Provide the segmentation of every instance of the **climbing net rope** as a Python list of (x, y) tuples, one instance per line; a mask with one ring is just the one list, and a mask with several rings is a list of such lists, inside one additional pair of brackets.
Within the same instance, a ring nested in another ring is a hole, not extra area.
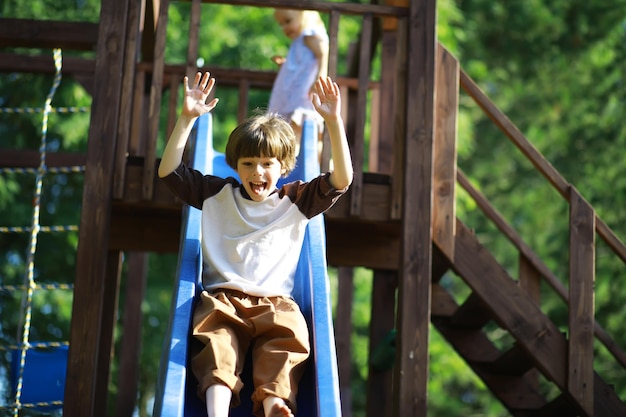
[(51, 173), (84, 173), (84, 166), (78, 166), (50, 168), (46, 166), (46, 155), (48, 144), (48, 127), (49, 115), (55, 112), (62, 113), (85, 112), (87, 108), (69, 107), (52, 108), (52, 101), (61, 81), (62, 70), (62, 54), (60, 49), (53, 49), (55, 72), (53, 82), (42, 109), (36, 108), (0, 108), (1, 113), (42, 113), (41, 134), (41, 140), (39, 146), (39, 160), (37, 168), (0, 168), (0, 173), (25, 174), (35, 174), (35, 182), (31, 223), (29, 227), (17, 226), (0, 226), (0, 233), (20, 233), (29, 235), (28, 245), (26, 257), (26, 267), (22, 285), (4, 285), (0, 281), (0, 292), (21, 292), (21, 302), (19, 332), (16, 345), (0, 346), (0, 350), (9, 350), (18, 355), (17, 370), (13, 376), (14, 380), (14, 396), (13, 403), (0, 408), (11, 409), (14, 417), (18, 417), (20, 409), (48, 407), (60, 408), (64, 402), (60, 401), (27, 403), (21, 402), (24, 391), (25, 373), (28, 357), (27, 352), (32, 349), (50, 349), (68, 345), (68, 342), (40, 342), (34, 343), (30, 341), (33, 309), (33, 297), (36, 291), (44, 290), (73, 290), (73, 284), (51, 283), (38, 283), (36, 279), (35, 257), (39, 235), (43, 233), (62, 232), (75, 232), (79, 229), (77, 225), (57, 225), (45, 226), (40, 224), (41, 200), (45, 175)]

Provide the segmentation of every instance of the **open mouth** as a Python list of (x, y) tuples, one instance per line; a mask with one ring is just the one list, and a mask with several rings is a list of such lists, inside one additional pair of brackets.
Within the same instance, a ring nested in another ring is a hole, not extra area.
[(257, 195), (261, 195), (267, 187), (267, 183), (265, 182), (250, 182), (249, 184), (252, 192)]

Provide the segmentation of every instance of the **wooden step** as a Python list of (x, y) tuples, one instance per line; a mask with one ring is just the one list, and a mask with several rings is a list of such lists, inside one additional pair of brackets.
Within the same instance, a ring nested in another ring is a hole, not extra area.
[(491, 312), (487, 308), (485, 304), (476, 293), (471, 293), (470, 295), (460, 307), (451, 319), (450, 324), (454, 326), (470, 329), (480, 329), (490, 322), (492, 318)]
[(504, 352), (495, 360), (489, 363), (483, 365), (487, 371), (493, 374), (506, 375), (515, 375), (522, 376), (530, 370), (534, 368), (534, 365), (527, 354), (519, 345), (515, 344), (512, 348)]
[(431, 319), (434, 326), (482, 380), (499, 401), (509, 410), (517, 409), (536, 410), (544, 406), (547, 402), (537, 390), (534, 381), (526, 375), (513, 372), (509, 376), (502, 372), (492, 372), (492, 368), (496, 367), (495, 363), (503, 357), (502, 353), (487, 337), (481, 329), (462, 327), (452, 324), (452, 318), (458, 314), (459, 307), (453, 298), (442, 286), (434, 284), (432, 288), (432, 300), (433, 312)]
[(552, 417), (556, 416), (561, 417), (577, 417), (581, 415), (566, 396), (561, 394), (548, 403), (543, 407), (530, 414), (533, 417)]
[[(477, 363), (468, 362), (491, 390), (514, 415), (525, 416), (544, 415), (565, 416), (572, 415), (583, 416), (587, 415), (573, 393), (568, 390), (567, 341), (556, 325), (548, 318), (528, 295), (509, 275), (467, 227), (457, 219), (453, 270), (488, 307), (494, 321), (514, 338), (518, 347), (544, 376), (549, 381), (555, 384), (564, 397), (542, 404), (533, 397), (526, 405), (522, 399), (530, 392), (536, 394), (533, 381), (529, 381), (530, 387), (523, 383), (528, 372), (517, 378), (507, 374), (515, 371), (515, 367), (506, 369), (505, 363), (511, 363), (520, 352), (511, 351), (499, 357)], [(596, 372), (593, 383), (594, 416), (611, 417), (626, 417), (626, 405)], [(455, 338), (457, 351), (467, 349), (457, 334), (461, 329), (450, 322), (450, 318), (433, 317), (433, 323), (438, 322), (437, 327), (453, 345)], [(522, 384), (511, 392), (513, 398), (507, 396), (509, 382)], [(517, 372), (523, 372), (529, 365), (519, 365)], [(504, 376), (493, 372), (501, 367), (500, 373), (507, 369)], [(478, 339), (474, 333), (474, 340)]]

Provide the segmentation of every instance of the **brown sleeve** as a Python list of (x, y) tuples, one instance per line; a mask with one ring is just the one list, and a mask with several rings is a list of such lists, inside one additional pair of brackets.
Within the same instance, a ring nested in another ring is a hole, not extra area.
[(280, 191), (281, 197), (286, 196), (292, 201), (307, 218), (311, 218), (329, 209), (348, 189), (341, 190), (337, 190), (333, 188), (329, 181), (329, 177), (330, 173), (325, 173), (307, 183), (300, 181), (285, 184)]
[(209, 175), (204, 175), (199, 171), (187, 166), (182, 162), (177, 169), (162, 179), (172, 192), (185, 203), (198, 209), (202, 209), (203, 202), (208, 198), (220, 192), (226, 184), (231, 184), (235, 187), (239, 187), (239, 182), (234, 178), (230, 177), (226, 179)]

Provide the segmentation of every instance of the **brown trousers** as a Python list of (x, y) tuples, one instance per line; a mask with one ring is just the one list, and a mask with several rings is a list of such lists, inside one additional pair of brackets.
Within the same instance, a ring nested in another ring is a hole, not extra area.
[(298, 384), (304, 370), (304, 364), (310, 353), (309, 335), (306, 322), (296, 302), (288, 297), (256, 297), (232, 290), (221, 290), (211, 294), (204, 290), (194, 311), (193, 324), (193, 335), (204, 347), (192, 358), (192, 370), (198, 381), (198, 394), (203, 400), (208, 386), (218, 383), (228, 386), (234, 392), (230, 406), (234, 407), (240, 404), (239, 392), (244, 385), (240, 377), (248, 350), (252, 349), (254, 391), (252, 397), (255, 416), (264, 417), (262, 401), (269, 396), (273, 396), (284, 399), (295, 415)]

